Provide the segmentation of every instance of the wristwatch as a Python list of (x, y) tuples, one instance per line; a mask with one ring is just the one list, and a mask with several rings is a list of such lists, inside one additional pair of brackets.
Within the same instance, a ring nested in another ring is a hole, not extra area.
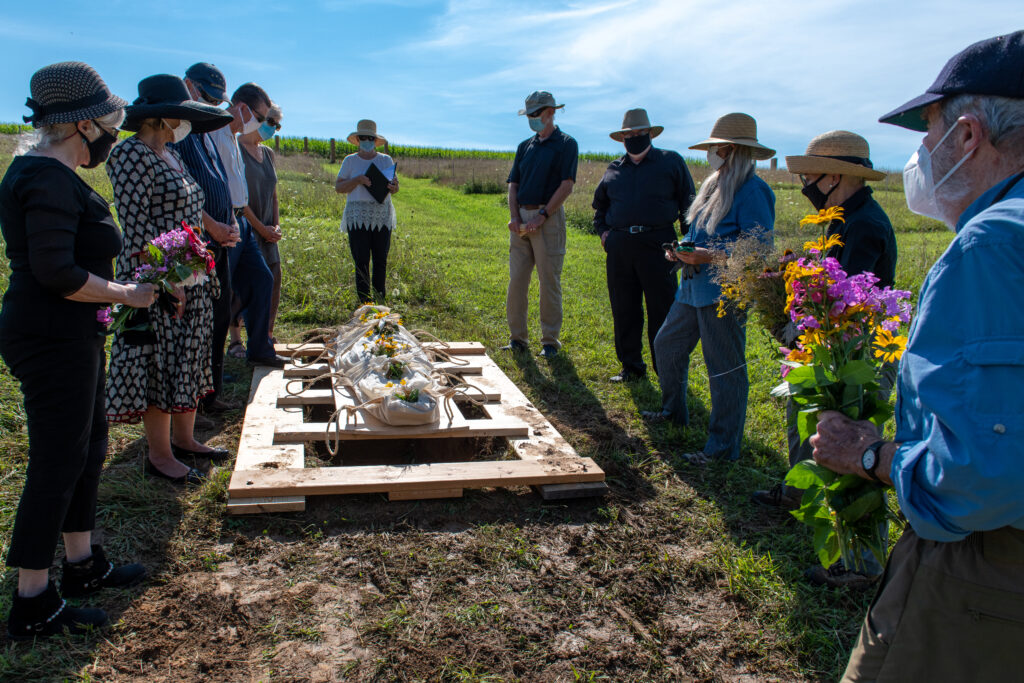
[(862, 468), (872, 480), (881, 483), (881, 480), (875, 472), (881, 459), (880, 448), (888, 442), (881, 440), (870, 445), (864, 452), (861, 457), (861, 464)]
[(538, 213), (546, 218), (549, 217), (549, 213), (547, 212), (546, 207), (541, 207)]

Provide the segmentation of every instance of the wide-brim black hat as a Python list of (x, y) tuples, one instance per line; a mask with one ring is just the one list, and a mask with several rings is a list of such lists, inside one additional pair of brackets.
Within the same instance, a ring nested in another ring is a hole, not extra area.
[(211, 105), (191, 100), (187, 87), (181, 78), (168, 74), (160, 74), (144, 78), (138, 85), (139, 97), (125, 109), (126, 119), (121, 128), (131, 131), (138, 131), (143, 121), (149, 118), (159, 118), (182, 119), (190, 121), (193, 132), (203, 133), (218, 129), (232, 122), (232, 115), (224, 110)]

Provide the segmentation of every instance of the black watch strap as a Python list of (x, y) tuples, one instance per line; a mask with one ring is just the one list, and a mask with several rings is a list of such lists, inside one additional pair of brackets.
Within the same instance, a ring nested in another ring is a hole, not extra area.
[(888, 442), (884, 440), (879, 440), (870, 445), (867, 450), (873, 451), (875, 455), (874, 464), (870, 469), (864, 469), (870, 478), (877, 482), (882, 483), (880, 478), (877, 473), (877, 469), (881, 459), (881, 448)]
[(547, 212), (546, 207), (541, 207), (538, 213), (546, 218), (549, 217), (549, 213)]

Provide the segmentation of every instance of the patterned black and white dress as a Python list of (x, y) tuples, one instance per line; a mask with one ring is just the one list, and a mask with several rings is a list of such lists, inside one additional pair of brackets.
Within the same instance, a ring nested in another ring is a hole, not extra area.
[[(137, 422), (151, 406), (169, 414), (195, 410), (199, 399), (212, 391), (211, 344), (213, 325), (212, 301), (220, 287), (213, 273), (206, 282), (185, 288), (187, 300), (182, 318), (176, 319), (156, 304), (148, 308), (156, 342), (140, 345), (128, 344), (120, 333), (114, 337), (107, 381), (107, 418), (115, 422)], [(162, 233), (180, 228), (182, 220), (201, 228), (204, 192), (184, 168), (176, 152), (170, 149), (183, 170), (174, 169), (136, 136), (123, 141), (112, 149), (106, 168), (113, 186), (114, 200), (123, 233), (124, 247), (116, 261), (116, 278), (129, 281), (134, 271), (142, 262), (138, 255), (150, 240)]]

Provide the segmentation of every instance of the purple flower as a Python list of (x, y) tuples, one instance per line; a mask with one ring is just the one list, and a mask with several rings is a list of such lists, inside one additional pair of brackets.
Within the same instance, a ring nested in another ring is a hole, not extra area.
[(113, 319), (111, 315), (111, 307), (107, 307), (97, 310), (96, 317), (97, 321), (105, 326), (107, 326), (113, 322)]

